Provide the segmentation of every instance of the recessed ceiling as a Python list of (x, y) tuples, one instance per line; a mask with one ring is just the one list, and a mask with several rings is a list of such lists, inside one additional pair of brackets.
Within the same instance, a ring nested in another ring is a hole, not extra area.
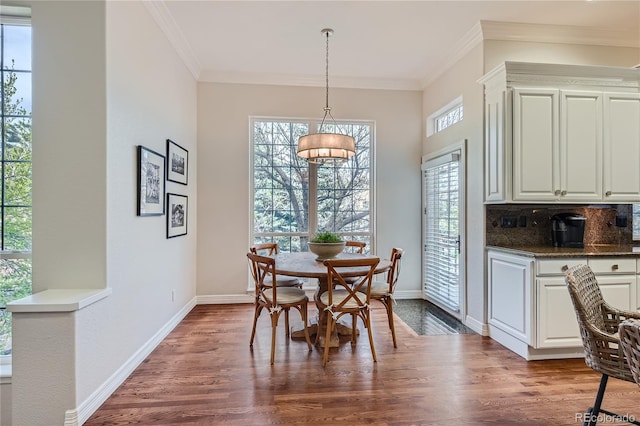
[(478, 31), (480, 21), (560, 26), (565, 30), (580, 26), (585, 33), (616, 34), (615, 39), (640, 48), (640, 1), (336, 1), (204, 1), (167, 0), (144, 2), (199, 80), (252, 83), (277, 82), (281, 84), (324, 84), (325, 40), (320, 30), (328, 26), (336, 31), (329, 41), (329, 72), (332, 86), (345, 85), (384, 86), (402, 88), (418, 88), (442, 70), (443, 65)]

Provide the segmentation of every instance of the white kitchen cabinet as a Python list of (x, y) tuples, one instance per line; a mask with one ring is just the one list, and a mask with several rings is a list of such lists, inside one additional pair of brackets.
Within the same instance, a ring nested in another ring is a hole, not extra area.
[(511, 255), (503, 253), (489, 251), (488, 256), (488, 273), (490, 285), (489, 290), (489, 325), (505, 332), (526, 344), (533, 344), (532, 319), (532, 276), (534, 259), (529, 257)]
[(590, 203), (631, 202), (640, 201), (640, 170), (637, 166), (640, 156), (640, 69), (624, 68), (521, 63), (507, 62), (486, 75), (479, 81), (485, 85), (485, 203), (523, 202)]
[(604, 93), (604, 100), (603, 175), (604, 197), (605, 201), (616, 202), (640, 202), (640, 143), (640, 93)]
[(587, 202), (601, 200), (603, 195), (602, 186), (602, 129), (603, 125), (602, 104), (602, 92), (560, 90), (561, 103), (560, 112), (560, 199), (564, 202)]
[[(555, 276), (544, 276), (538, 275), (536, 279), (537, 295), (537, 305), (536, 348), (556, 348), (576, 346), (582, 345), (574, 309), (562, 273)], [(585, 263), (591, 267), (595, 274), (604, 299), (610, 305), (623, 310), (634, 310), (633, 304), (637, 300), (636, 269), (636, 258), (604, 258), (589, 258)], [(566, 265), (572, 266), (577, 263), (573, 260)], [(549, 262), (541, 259), (538, 264)]]
[(588, 264), (594, 272), (605, 301), (614, 307), (624, 310), (640, 309), (640, 260), (635, 256), (598, 256), (541, 258), (506, 250), (492, 248), (487, 251), (489, 300), (488, 313), (489, 334), (492, 338), (526, 359), (540, 359), (578, 357), (584, 355), (574, 308), (566, 286), (564, 274), (567, 268), (580, 264)]
[(553, 201), (558, 197), (560, 185), (559, 142), (559, 91), (552, 89), (516, 89), (512, 91), (513, 101), (513, 201)]
[(538, 278), (536, 284), (538, 292), (538, 321), (536, 345), (537, 348), (551, 348), (577, 346), (582, 345), (574, 309), (565, 283), (564, 276), (557, 277), (550, 277)]

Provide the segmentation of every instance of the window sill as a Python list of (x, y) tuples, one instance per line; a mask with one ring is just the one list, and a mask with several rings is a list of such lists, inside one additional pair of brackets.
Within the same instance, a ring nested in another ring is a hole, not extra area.
[(0, 364), (0, 385), (3, 384), (9, 384), (11, 383), (12, 373), (12, 365), (10, 364)]

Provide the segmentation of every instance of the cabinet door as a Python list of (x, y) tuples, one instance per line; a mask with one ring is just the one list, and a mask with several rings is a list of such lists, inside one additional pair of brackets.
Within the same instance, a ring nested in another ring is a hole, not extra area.
[(539, 278), (536, 281), (537, 291), (537, 331), (536, 348), (574, 347), (582, 345), (579, 329), (574, 308), (563, 276)]
[(640, 201), (640, 142), (640, 93), (604, 93), (604, 116), (603, 161), (604, 201), (627, 202)]
[(568, 91), (562, 90), (561, 95), (560, 123), (560, 201), (575, 202), (601, 201), (602, 195), (602, 92)]
[(559, 157), (559, 90), (549, 89), (514, 89), (513, 94), (513, 197), (514, 201), (555, 201), (560, 194)]
[(604, 300), (610, 305), (621, 310), (632, 311), (636, 310), (635, 302), (637, 297), (636, 292), (636, 275), (603, 275), (595, 274)]
[(532, 346), (531, 311), (531, 286), (533, 270), (533, 259), (520, 256), (515, 256), (494, 252), (488, 252), (489, 303), (489, 324), (498, 328)]
[(505, 90), (488, 92), (487, 91), (485, 99), (485, 202), (503, 202), (507, 200), (508, 194), (508, 189), (505, 177), (508, 173), (507, 167), (509, 167), (510, 161), (508, 160), (510, 151), (509, 144), (505, 139)]

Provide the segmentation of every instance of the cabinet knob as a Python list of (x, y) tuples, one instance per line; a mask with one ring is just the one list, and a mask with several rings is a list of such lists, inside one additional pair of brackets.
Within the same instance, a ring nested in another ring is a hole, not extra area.
[(612, 195), (612, 191), (606, 191), (605, 194), (606, 196), (610, 196)]
[(566, 264), (562, 266), (561, 269), (562, 272), (566, 272), (569, 269), (568, 264), (567, 266)]
[(561, 191), (559, 190), (555, 190), (554, 195), (558, 196), (559, 194), (560, 196)]
[(613, 264), (615, 265), (612, 265), (611, 269), (614, 271), (618, 270), (619, 269), (619, 265), (617, 264)]
[(568, 191), (564, 190), (562, 192), (561, 190), (561, 195), (564, 196), (568, 193), (566, 192)]

